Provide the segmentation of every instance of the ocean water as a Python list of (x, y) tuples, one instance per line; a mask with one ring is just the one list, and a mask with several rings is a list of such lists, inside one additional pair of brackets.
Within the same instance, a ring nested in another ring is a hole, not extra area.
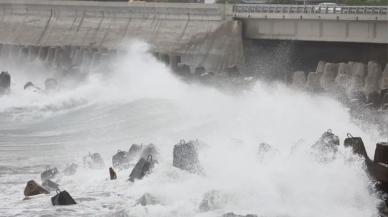
[[(252, 88), (232, 94), (198, 84), (189, 84), (182, 81), (148, 53), (146, 43), (134, 42), (128, 48), (128, 54), (112, 61), (113, 69), (102, 73), (90, 73), (82, 82), (75, 84), (70, 75), (63, 79), (59, 92), (44, 94), (24, 91), (22, 87), (28, 80), (42, 86), (44, 80), (56, 73), (49, 68), (44, 68), (38, 62), (10, 65), (5, 59), (1, 60), (2, 67), (8, 67), (13, 79), (11, 93), (0, 98), (0, 216), (113, 216), (192, 217), (219, 216), (227, 212), (273, 217), (361, 217), (378, 216), (377, 207), (381, 200), (373, 188), (373, 183), (365, 173), (362, 159), (352, 155), (350, 150), (343, 148), (342, 143), (348, 132), (355, 136), (361, 136), (366, 144), (368, 153), (372, 156), (375, 143), (384, 140), (376, 127), (354, 121), (345, 106), (328, 96), (314, 95), (290, 88), (280, 83), (265, 83), (259, 80)], [(150, 174), (133, 184), (127, 181), (130, 169), (117, 171), (118, 179), (110, 182), (108, 170), (112, 156), (118, 149), (127, 150), (134, 143), (139, 144), (154, 143), (160, 153), (159, 162)], [(79, 204), (71, 206), (52, 206), (49, 198), (56, 194), (34, 196), (24, 201), (23, 191), (27, 181), (33, 179), (40, 183), (40, 174), (48, 166), (56, 166), (60, 171), (73, 162), (79, 165), (77, 173), (71, 176), (60, 176), (54, 180), (60, 184), (60, 188), (69, 192)], [(180, 139), (200, 141), (199, 158), (205, 174), (195, 175), (172, 167), (172, 148)], [(340, 137), (341, 145), (333, 160), (321, 161), (320, 154), (312, 151), (311, 146), (328, 128)], [(82, 157), (90, 152), (99, 152), (105, 160), (105, 169), (93, 170), (82, 167)], [(210, 191), (219, 191), (221, 196), (216, 209), (202, 212), (199, 207), (204, 195)], [(146, 193), (153, 195), (160, 203), (147, 206), (136, 205), (136, 200)], [(270, 144), (274, 151), (259, 155), (259, 145), (262, 141)]]

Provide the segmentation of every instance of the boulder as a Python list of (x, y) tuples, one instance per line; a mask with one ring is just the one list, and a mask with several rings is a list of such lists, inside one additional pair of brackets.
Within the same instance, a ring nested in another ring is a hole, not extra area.
[(147, 159), (146, 161), (146, 159), (142, 157), (136, 164), (129, 176), (129, 181), (133, 182), (138, 179), (142, 179), (145, 175), (150, 173), (155, 163), (155, 161), (153, 160), (151, 155), (149, 155)]
[(58, 174), (59, 173), (58, 169), (54, 167), (55, 168), (48, 168), (43, 172), (41, 174), (41, 178), (42, 182), (43, 182), (47, 180), (55, 178)]
[(52, 205), (56, 206), (59, 205), (73, 205), (77, 203), (75, 201), (67, 191), (62, 191), (60, 192), (59, 192), (54, 196), (51, 199)]
[(338, 64), (332, 63), (326, 63), (324, 67), (323, 73), (320, 79), (320, 86), (326, 91), (332, 91), (334, 90), (335, 82), (335, 78), (337, 77), (338, 71)]
[(197, 148), (192, 141), (186, 143), (184, 140), (181, 140), (179, 144), (174, 145), (173, 156), (173, 166), (192, 173), (197, 173), (201, 171), (201, 167), (199, 162)]
[(294, 72), (292, 79), (292, 84), (294, 87), (303, 88), (305, 87), (307, 79), (305, 73), (302, 71), (298, 71)]
[(49, 91), (54, 91), (58, 89), (58, 84), (57, 80), (52, 78), (49, 78), (45, 80), (45, 90), (51, 92)]
[(222, 208), (227, 204), (228, 200), (228, 196), (219, 191), (213, 190), (206, 193), (205, 194), (199, 206), (199, 210), (202, 212), (205, 212), (214, 210)]
[(32, 196), (40, 194), (49, 194), (49, 191), (47, 190), (43, 187), (38, 184), (33, 180), (29, 180), (31, 181), (28, 181), (26, 186), (24, 190), (24, 195), (27, 196)]
[(2, 71), (0, 74), (0, 95), (5, 94), (7, 94), (10, 90), (11, 81), (11, 77), (9, 73), (6, 71)]
[(58, 191), (59, 189), (59, 184), (56, 183), (48, 179), (46, 180), (42, 183), (42, 186), (46, 189), (51, 192), (52, 191)]
[(98, 153), (92, 153), (94, 154), (89, 153), (89, 155), (85, 156), (83, 159), (84, 166), (90, 169), (100, 169), (104, 168), (105, 164), (100, 154)]
[(251, 214), (243, 215), (239, 215), (232, 212), (228, 212), (230, 213), (227, 213), (221, 216), (222, 217), (257, 217), (259, 216)]
[(151, 205), (155, 205), (160, 203), (155, 197), (148, 193), (146, 193), (136, 201), (136, 205), (146, 206)]
[(114, 180), (117, 179), (117, 175), (115, 171), (114, 171), (112, 167), (109, 168), (110, 180)]
[(78, 166), (77, 164), (73, 163), (67, 166), (66, 167), (63, 172), (64, 174), (64, 175), (68, 176), (73, 175), (76, 173)]

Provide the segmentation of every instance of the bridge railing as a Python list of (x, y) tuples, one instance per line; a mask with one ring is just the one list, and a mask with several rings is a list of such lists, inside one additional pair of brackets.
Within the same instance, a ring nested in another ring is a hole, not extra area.
[(251, 14), (262, 13), (285, 14), (343, 14), (366, 15), (388, 15), (388, 7), (380, 6), (334, 6), (336, 7), (329, 6), (307, 5), (264, 5), (254, 4), (256, 5), (250, 4), (237, 4), (233, 6), (233, 14), (240, 13), (247, 13)]

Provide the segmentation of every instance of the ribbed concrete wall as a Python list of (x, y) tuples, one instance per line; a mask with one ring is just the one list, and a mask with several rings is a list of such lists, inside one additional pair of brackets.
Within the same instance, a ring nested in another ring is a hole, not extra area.
[(63, 46), (119, 49), (130, 39), (139, 39), (150, 43), (154, 52), (181, 56), (181, 61), (194, 67), (202, 65), (213, 71), (219, 71), (229, 65), (242, 64), (241, 24), (237, 21), (228, 21), (224, 20), (225, 10), (222, 6), (198, 4), (136, 4), (104, 2), (36, 1), (0, 1), (0, 44), (8, 44), (15, 45), (49, 47)]

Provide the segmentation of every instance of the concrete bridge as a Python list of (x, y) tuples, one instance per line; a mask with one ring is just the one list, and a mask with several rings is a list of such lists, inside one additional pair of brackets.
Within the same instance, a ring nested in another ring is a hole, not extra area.
[(193, 67), (205, 67), (207, 71), (218, 72), (244, 63), (243, 47), (242, 42), (244, 37), (255, 39), (274, 39), (382, 43), (388, 44), (388, 28), (387, 7), (372, 8), (366, 7), (355, 8), (351, 7), (342, 8), (339, 13), (329, 13), (320, 9), (316, 10), (311, 6), (261, 5), (238, 5), (192, 4), (96, 2), (70, 1), (24, 0), (1, 0), (0, 5), (0, 35), (1, 53), (7, 56), (12, 55), (21, 55), (38, 56), (44, 60), (57, 62), (61, 58), (76, 64), (83, 61), (79, 58), (98, 59), (101, 55), (122, 49), (129, 40), (136, 39), (144, 40), (149, 43), (153, 52), (173, 67), (178, 67), (180, 63)]
[(374, 43), (388, 43), (388, 7), (346, 6), (334, 7), (330, 8), (311, 5), (233, 5), (233, 18), (240, 20), (244, 23), (244, 36), (253, 39), (272, 39), (293, 40), (316, 41), (351, 42)]

